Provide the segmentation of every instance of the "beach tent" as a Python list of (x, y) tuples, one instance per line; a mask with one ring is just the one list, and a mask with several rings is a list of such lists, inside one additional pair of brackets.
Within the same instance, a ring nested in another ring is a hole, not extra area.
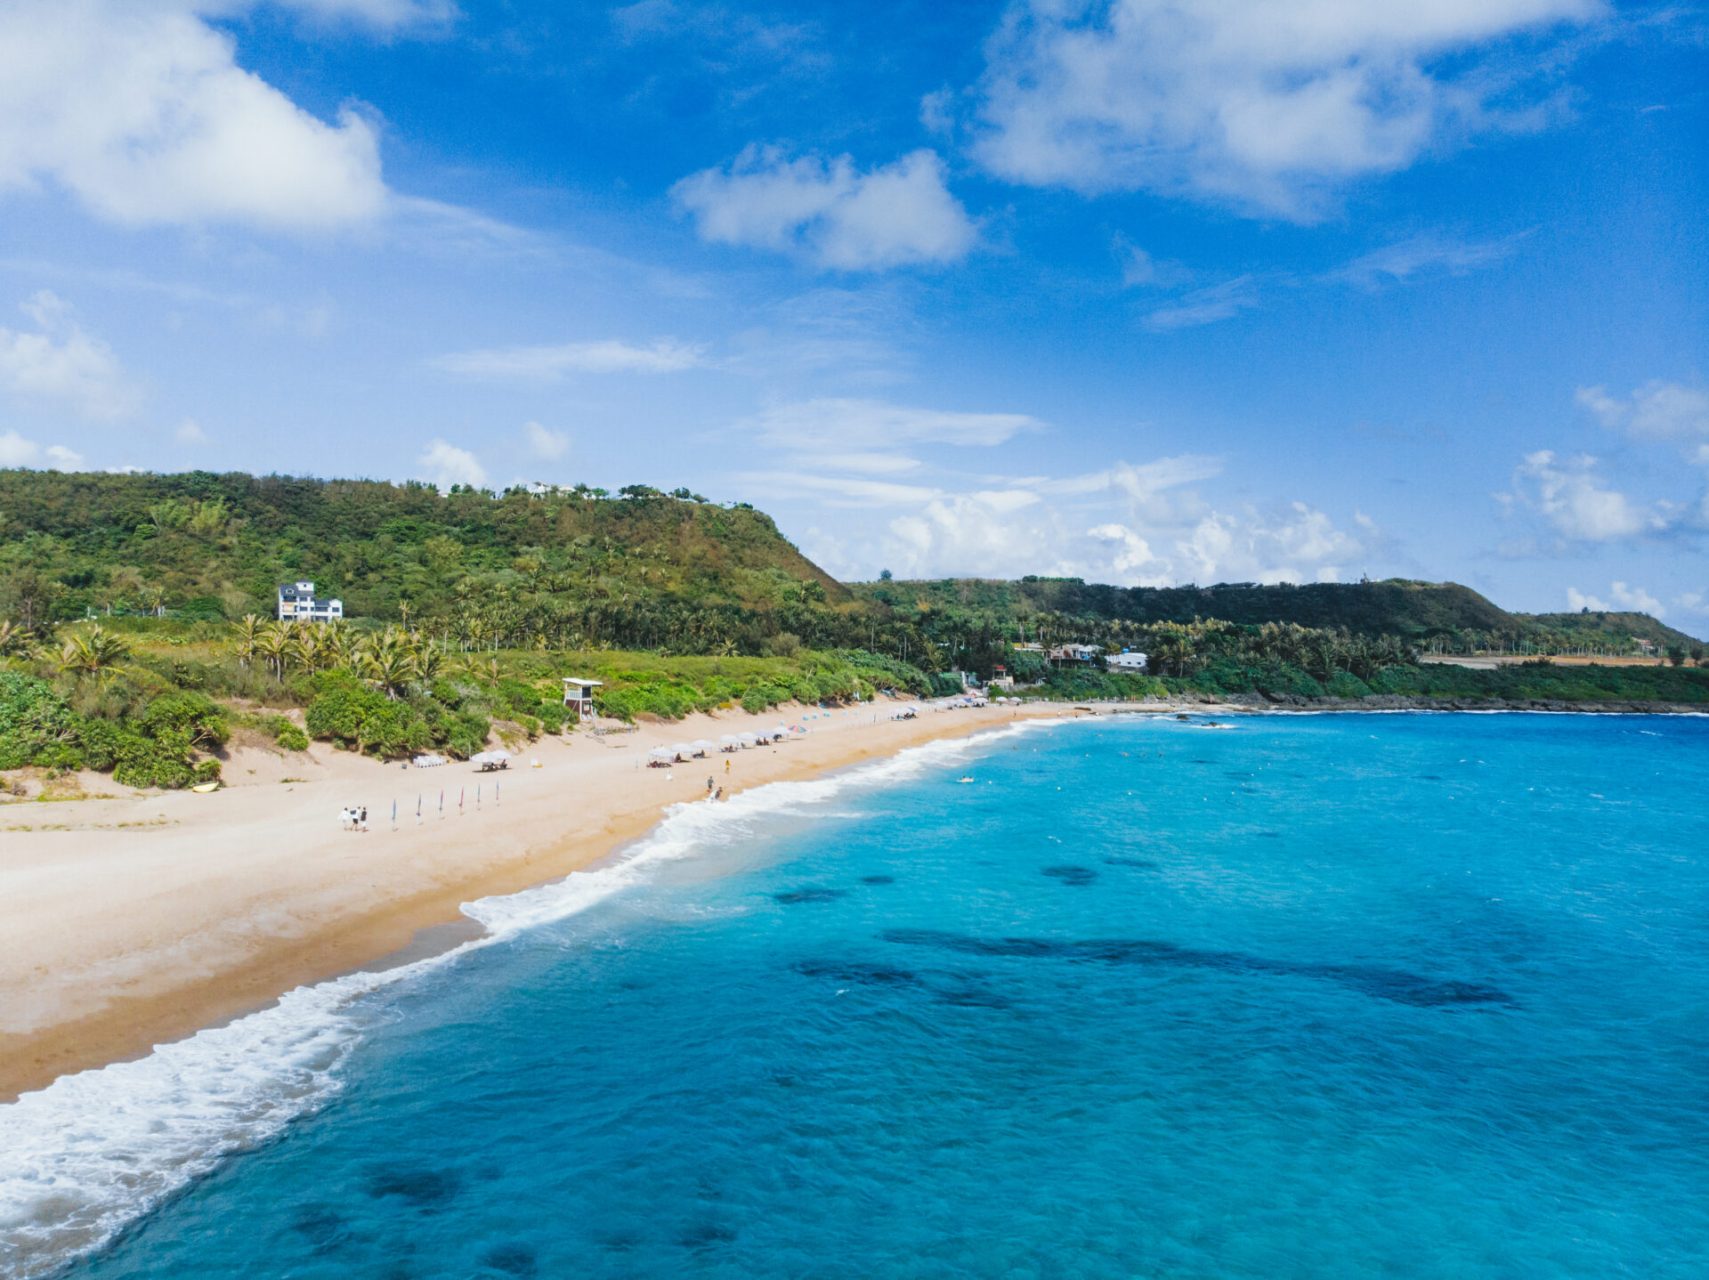
[(733, 734), (726, 734), (721, 736), (722, 750), (729, 751), (735, 751), (741, 744), (740, 736)]
[(774, 741), (786, 739), (789, 731), (787, 726), (781, 724), (774, 727), (771, 731), (771, 735)]
[(663, 763), (668, 763), (673, 759), (674, 753), (671, 747), (659, 746), (648, 750), (648, 758), (650, 762), (656, 761)]
[(691, 745), (695, 756), (702, 757), (716, 749), (716, 744), (709, 740), (703, 739), (694, 741)]
[(672, 744), (669, 750), (672, 756), (679, 760), (687, 760), (694, 754), (693, 747), (686, 743)]
[(750, 731), (739, 734), (739, 742), (744, 748), (758, 745), (759, 738), (756, 733)]

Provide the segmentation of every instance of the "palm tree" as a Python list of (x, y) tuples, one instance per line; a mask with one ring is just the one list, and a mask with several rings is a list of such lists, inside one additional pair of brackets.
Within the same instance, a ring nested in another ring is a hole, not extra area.
[(437, 642), (427, 641), (418, 645), (413, 654), (413, 674), (415, 679), (423, 683), (430, 683), (442, 673), (448, 660), (448, 656), (443, 646)]
[(294, 649), (292, 624), (280, 621), (264, 624), (257, 637), (255, 650), (266, 658), (276, 678), (282, 679), (287, 662)]
[(8, 619), (0, 620), (0, 656), (5, 656), (15, 651), (20, 652), (24, 649), (26, 641), (26, 632)]
[(362, 675), (390, 697), (396, 697), (410, 682), (417, 672), (417, 647), (410, 634), (395, 626), (389, 626), (383, 631), (368, 637), (358, 653), (358, 663)]
[(261, 618), (253, 614), (246, 614), (232, 626), (236, 635), (235, 650), (238, 660), (245, 666), (249, 665), (257, 651), (259, 641), (266, 624)]
[(62, 644), (59, 657), (59, 670), (77, 675), (100, 675), (127, 656), (129, 652), (129, 644), (122, 638), (107, 631), (98, 624), (83, 631), (69, 635)]

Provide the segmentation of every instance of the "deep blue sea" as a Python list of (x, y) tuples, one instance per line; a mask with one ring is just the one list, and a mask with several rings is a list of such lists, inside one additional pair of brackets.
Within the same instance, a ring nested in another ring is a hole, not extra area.
[(1237, 719), (1232, 727), (1132, 718), (1017, 730), (826, 782), (779, 787), (683, 812), (619, 867), (478, 908), (497, 940), (385, 979), (349, 979), (135, 1065), (79, 1076), (0, 1114), (0, 1274), (56, 1274), (50, 1259), (107, 1242), (70, 1265), (77, 1278), (288, 1277), (447, 1280), (474, 1277), (1485, 1277), (1703, 1279), (1709, 1259), (1709, 719), (1518, 715), (1326, 715)]

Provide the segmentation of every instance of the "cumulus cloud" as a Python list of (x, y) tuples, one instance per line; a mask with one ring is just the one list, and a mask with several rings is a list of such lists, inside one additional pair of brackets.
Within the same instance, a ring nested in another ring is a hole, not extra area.
[(704, 348), (667, 339), (643, 346), (616, 340), (573, 342), (562, 344), (486, 349), (444, 355), (431, 362), (439, 369), (462, 376), (533, 381), (551, 381), (572, 373), (610, 374), (615, 373), (662, 374), (682, 371), (706, 364)]
[(0, 467), (31, 467), (42, 466), (48, 469), (68, 471), (82, 469), (84, 460), (82, 455), (62, 445), (43, 446), (22, 436), (13, 429), (0, 434)]
[(1709, 389), (1653, 379), (1626, 396), (1616, 396), (1600, 385), (1581, 388), (1576, 392), (1576, 402), (1607, 428), (1627, 431), (1635, 436), (1653, 439), (1675, 439), (1709, 435)]
[(1567, 588), (1568, 606), (1571, 611), (1589, 610), (1595, 612), (1625, 611), (1645, 613), (1658, 618), (1665, 616), (1666, 608), (1658, 598), (1640, 587), (1617, 580), (1610, 583), (1610, 599), (1605, 600), (1571, 587)]
[(978, 228), (945, 185), (943, 163), (934, 151), (920, 149), (891, 164), (862, 173), (847, 154), (828, 160), (814, 155), (791, 159), (778, 148), (749, 146), (728, 168), (711, 168), (682, 179), (671, 190), (677, 205), (693, 217), (702, 240), (802, 254), (824, 268), (854, 271), (959, 260), (972, 251)]
[(1327, 514), (1297, 502), (1270, 513), (1249, 506), (1230, 511), (1215, 510), (1197, 493), (1179, 493), (1168, 503), (1106, 501), (1088, 509), (1084, 502), (1065, 501), (1056, 494), (1085, 488), (1074, 479), (960, 493), (938, 491), (890, 521), (883, 553), (887, 563), (907, 576), (954, 574), (1012, 577), (1021, 572), (1076, 576), (1128, 585), (1163, 585), (1188, 581), (1255, 580), (1264, 582), (1334, 580), (1346, 574), (1366, 547), (1359, 536), (1337, 527)]
[[(64, 189), (103, 219), (130, 225), (230, 222), (289, 229), (325, 228), (373, 220), (387, 207), (375, 124), (360, 111), (345, 106), (330, 124), (297, 106), (282, 92), (237, 65), (233, 38), (205, 20), (250, 7), (235, 0), (150, 0), (14, 0), (0, 7), (0, 189), (29, 189), (45, 183)], [(325, 16), (358, 17), (388, 28), (447, 6), (403, 0), (290, 0), (297, 9)]]
[(487, 473), (474, 454), (467, 450), (453, 445), (442, 439), (436, 438), (424, 449), (417, 462), (423, 470), (422, 478), (444, 490), (456, 485), (481, 487), (486, 483)]
[(560, 459), (568, 452), (569, 440), (566, 433), (550, 429), (535, 421), (530, 421), (524, 425), (524, 431), (530, 452), (537, 458), (544, 460), (555, 460)]
[(208, 437), (204, 429), (195, 419), (185, 417), (174, 430), (174, 438), (179, 444), (187, 446), (198, 446), (208, 442)]
[(1260, 0), (1183, 4), (1176, 0), (1016, 0), (987, 49), (987, 70), (980, 84), (975, 156), (994, 174), (1014, 182), (1095, 192), (1142, 189), (1228, 202), (1251, 211), (1300, 218), (1313, 216), (1342, 182), (1405, 168), (1434, 146), (1485, 131), (1537, 127), (1545, 112), (1486, 56), (1495, 42), (1597, 17), (1607, 9), (1602, 0), (1420, 0), (1402, 4), (1333, 0), (1289, 4)]
[(1348, 574), (1381, 536), (1367, 519), (1349, 531), (1306, 503), (1290, 503), (1268, 510), (1246, 505), (1228, 511), (1214, 506), (1195, 487), (1221, 473), (1216, 460), (1189, 456), (1133, 464), (1122, 462), (1085, 474), (998, 480), (971, 488), (803, 470), (745, 476), (748, 486), (781, 502), (806, 497), (824, 508), (852, 507), (894, 514), (868, 525), (880, 532), (854, 546), (842, 545), (819, 529), (811, 553), (844, 573), (869, 575), (879, 561), (905, 576), (973, 575), (1010, 577), (1029, 572), (1135, 585), (1224, 580), (1295, 581), (1332, 580)]
[(1512, 493), (1505, 496), (1510, 505), (1515, 504), (1539, 514), (1561, 537), (1574, 542), (1604, 542), (1664, 531), (1668, 524), (1667, 512), (1640, 502), (1606, 485), (1599, 473), (1597, 459), (1587, 456), (1561, 460), (1553, 451), (1543, 450), (1527, 455), (1515, 473)]
[(70, 306), (51, 291), (38, 291), (20, 307), (35, 324), (33, 331), (0, 327), (0, 388), (21, 397), (67, 406), (81, 415), (94, 420), (115, 420), (130, 414), (140, 399), (140, 392), (128, 378), (108, 344), (82, 330)]

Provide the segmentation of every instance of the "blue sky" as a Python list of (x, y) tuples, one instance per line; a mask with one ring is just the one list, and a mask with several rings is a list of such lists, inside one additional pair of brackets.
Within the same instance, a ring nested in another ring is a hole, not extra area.
[(495, 0), (12, 0), (0, 7), (0, 465), (234, 469), (484, 483), (676, 484), (767, 508), (805, 551), (842, 576), (1061, 573), (1126, 583), (1422, 577), (1458, 579), (1515, 608), (1638, 607), (1709, 633), (1709, 75), (1709, 11), (1576, 0), (1300, 0), (1019, 0), (1011, 4), (582, 4)]

